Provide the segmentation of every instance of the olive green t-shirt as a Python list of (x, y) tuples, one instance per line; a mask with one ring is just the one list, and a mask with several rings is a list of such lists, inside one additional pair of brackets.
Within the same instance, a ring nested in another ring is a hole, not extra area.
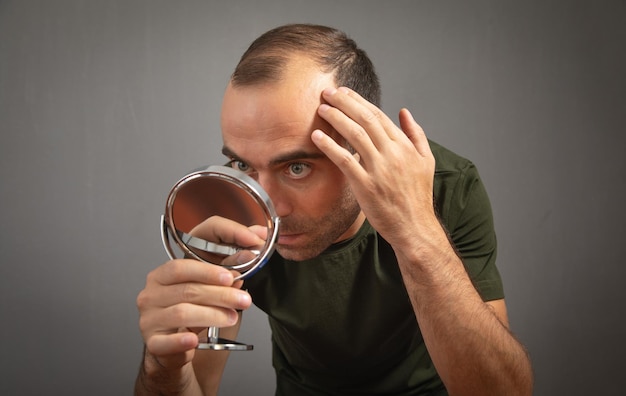
[[(255, 304), (268, 314), (272, 334), (273, 362), (277, 376), (277, 395), (447, 395), (427, 351), (392, 249), (366, 221), (354, 237), (332, 246), (316, 258), (300, 262), (287, 261), (275, 253), (265, 267), (245, 282)], [(504, 298), (503, 287), (495, 264), (496, 240), (488, 197), (474, 165), (432, 141), (431, 148), (436, 158), (434, 193), (437, 212), (450, 235), (478, 292), (485, 301)]]

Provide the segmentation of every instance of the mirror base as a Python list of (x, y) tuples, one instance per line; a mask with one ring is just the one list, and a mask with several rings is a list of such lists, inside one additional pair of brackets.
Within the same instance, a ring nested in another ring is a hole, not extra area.
[(235, 341), (219, 338), (213, 341), (207, 339), (201, 340), (201, 341), (196, 348), (202, 350), (207, 350), (205, 349), (214, 350), (237, 351), (248, 351), (253, 349), (253, 345), (244, 344)]

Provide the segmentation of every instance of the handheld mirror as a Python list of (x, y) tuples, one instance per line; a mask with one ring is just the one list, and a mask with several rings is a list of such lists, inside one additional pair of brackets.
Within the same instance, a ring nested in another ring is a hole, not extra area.
[[(177, 255), (171, 243), (172, 239), (183, 256), (237, 271), (240, 275), (234, 279), (244, 279), (252, 275), (266, 263), (273, 252), (278, 233), (279, 220), (269, 196), (257, 182), (246, 174), (225, 166), (209, 166), (192, 171), (177, 182), (172, 188), (167, 198), (165, 212), (161, 219), (161, 236), (164, 247), (170, 259), (175, 259)], [(208, 328), (207, 339), (200, 342), (198, 349), (229, 350), (250, 350), (253, 346), (219, 338), (219, 328)], [(234, 230), (240, 227), (267, 229), (267, 235), (264, 244), (255, 246), (243, 246), (245, 242), (232, 240), (230, 232), (225, 230)]]

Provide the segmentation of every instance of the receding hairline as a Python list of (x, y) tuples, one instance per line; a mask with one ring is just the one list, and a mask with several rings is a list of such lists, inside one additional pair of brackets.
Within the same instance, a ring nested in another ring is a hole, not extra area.
[(271, 83), (278, 83), (284, 80), (286, 76), (296, 67), (305, 67), (309, 70), (315, 70), (325, 74), (331, 74), (333, 77), (333, 82), (337, 83), (337, 70), (328, 67), (322, 63), (316, 55), (304, 50), (288, 49), (272, 49), (272, 50), (257, 56), (250, 56), (246, 61), (248, 68), (252, 65), (261, 71), (255, 74), (253, 78), (237, 74), (236, 71), (231, 75), (229, 82), (234, 88), (259, 86)]

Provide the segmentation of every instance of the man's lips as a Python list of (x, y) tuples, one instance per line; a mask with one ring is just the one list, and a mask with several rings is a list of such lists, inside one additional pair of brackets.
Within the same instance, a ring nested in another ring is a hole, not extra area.
[(295, 243), (299, 237), (300, 237), (304, 234), (300, 233), (297, 233), (285, 234), (280, 233), (278, 240), (278, 244), (281, 245), (289, 245)]

